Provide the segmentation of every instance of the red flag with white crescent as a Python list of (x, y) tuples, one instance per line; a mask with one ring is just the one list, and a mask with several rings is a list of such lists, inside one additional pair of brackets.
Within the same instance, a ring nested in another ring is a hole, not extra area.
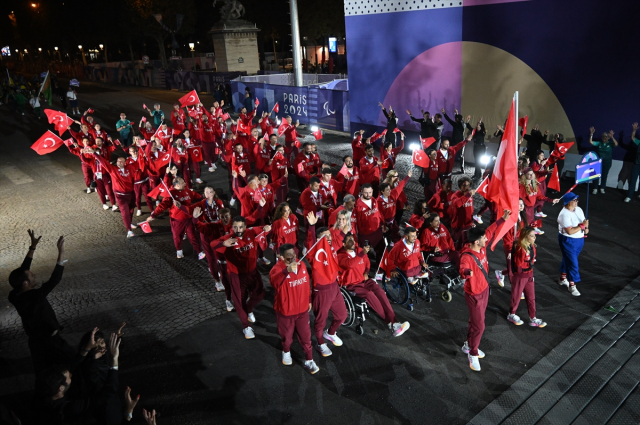
[(151, 233), (152, 231), (151, 227), (149, 222), (145, 221), (139, 223), (140, 228), (142, 229), (144, 233)]
[(559, 192), (560, 190), (560, 184), (559, 179), (558, 168), (556, 165), (554, 168), (547, 187), (551, 189), (555, 190)]
[(275, 113), (279, 113), (279, 103), (276, 103), (273, 108), (273, 110)]
[(168, 151), (163, 153), (159, 153), (159, 155), (157, 159), (155, 159), (153, 164), (156, 170), (159, 171), (164, 167), (168, 165), (171, 160), (171, 155)]
[(61, 135), (65, 132), (70, 125), (73, 124), (74, 120), (68, 117), (66, 113), (50, 109), (45, 109), (44, 112), (48, 118), (48, 122), (54, 125), (57, 132)]
[(258, 107), (260, 103), (257, 97), (256, 98), (254, 103), (256, 108)]
[(182, 107), (196, 105), (201, 102), (200, 101), (200, 100), (196, 91), (197, 90), (192, 90), (192, 91), (188, 93), (179, 99), (181, 106)]
[(370, 143), (373, 143), (378, 140), (381, 136), (381, 135), (376, 132), (376, 133), (373, 134), (370, 139)]
[(61, 138), (48, 130), (30, 147), (40, 155), (44, 155), (52, 152), (56, 150), (64, 144)]
[(189, 147), (188, 150), (189, 154), (192, 161), (193, 162), (200, 162), (204, 161), (202, 151), (200, 146)]
[(323, 138), (322, 131), (323, 130), (319, 129), (313, 132), (312, 133), (315, 138), (316, 141), (319, 140)]
[(522, 126), (522, 135), (525, 135), (526, 133), (528, 120), (528, 116), (524, 116), (526, 117), (520, 118), (518, 123), (521, 128)]
[(287, 120), (283, 120), (278, 129), (277, 134), (278, 132), (278, 137), (282, 137), (282, 136), (284, 133), (289, 127), (290, 126)]
[(422, 146), (423, 149), (426, 149), (434, 143), (436, 142), (436, 139), (433, 137), (424, 138), (420, 137), (420, 139)]
[(338, 275), (339, 268), (335, 258), (334, 257), (329, 243), (325, 237), (322, 237), (307, 254), (308, 260), (311, 264), (312, 272), (314, 278), (321, 275), (324, 281), (335, 281)]
[(488, 194), (487, 192), (490, 180), (490, 176), (487, 176), (480, 184), (477, 189), (477, 193), (484, 197), (486, 199), (488, 199)]
[(226, 121), (230, 118), (230, 114), (228, 113), (226, 113), (222, 115), (223, 120)]
[(417, 166), (424, 168), (429, 168), (430, 161), (428, 155), (425, 153), (420, 149), (416, 149), (413, 153), (412, 158), (412, 162)]

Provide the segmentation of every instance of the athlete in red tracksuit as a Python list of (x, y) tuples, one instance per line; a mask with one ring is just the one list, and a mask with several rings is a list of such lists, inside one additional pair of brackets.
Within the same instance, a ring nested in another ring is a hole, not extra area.
[(284, 176), (279, 180), (272, 183), (268, 183), (268, 177), (265, 173), (258, 176), (259, 180), (258, 190), (262, 195), (265, 200), (265, 204), (261, 211), (257, 216), (259, 224), (265, 224), (270, 222), (272, 216), (276, 206), (275, 203), (275, 194), (282, 186), (286, 184), (287, 175)]
[[(132, 231), (132, 219), (135, 205), (134, 194), (134, 184), (136, 171), (138, 167), (133, 165), (126, 165), (126, 161), (124, 157), (117, 158), (117, 166), (112, 165), (109, 161), (91, 150), (94, 156), (100, 163), (110, 174), (117, 204), (120, 210), (124, 225), (127, 231), (127, 237), (131, 237), (135, 236)], [(138, 166), (144, 168), (143, 160)]]
[(260, 139), (253, 149), (253, 157), (255, 161), (255, 168), (258, 173), (270, 174), (271, 168), (270, 161), (275, 151), (268, 142), (267, 138), (260, 138)]
[[(485, 230), (481, 228), (474, 228), (469, 231), (468, 238), (469, 242), (463, 249), (460, 256), (460, 265), (459, 270), (461, 277), (465, 279), (464, 287), (465, 297), (469, 312), (469, 321), (467, 338), (461, 350), (468, 354), (469, 363), (472, 370), (480, 371), (480, 364), (478, 359), (485, 356), (478, 348), (485, 326), (485, 311), (487, 306), (489, 294), (489, 286), (487, 278), (489, 273), (489, 269), (485, 246), (491, 243), (499, 229), (510, 215), (510, 211), (505, 211), (503, 218), (499, 219)], [(482, 269), (477, 265), (478, 261), (481, 265)]]
[(92, 164), (94, 160), (91, 154), (83, 153), (83, 149), (93, 146), (90, 144), (93, 139), (84, 138), (78, 143), (74, 145), (69, 145), (67, 146), (70, 152), (80, 158), (81, 162), (82, 171), (86, 187), (87, 194), (91, 192), (91, 183), (93, 180), (93, 175)]
[(303, 190), (299, 198), (300, 205), (303, 210), (303, 216), (306, 217), (309, 213), (313, 213), (318, 219), (322, 226), (326, 221), (326, 216), (328, 208), (327, 203), (327, 199), (325, 199), (319, 189), (320, 185), (318, 177), (312, 177), (310, 181), (309, 187)]
[(185, 130), (183, 135), (184, 139), (183, 144), (187, 151), (189, 169), (195, 172), (196, 179), (196, 183), (200, 184), (203, 182), (200, 178), (201, 174), (200, 163), (199, 161), (193, 161), (191, 154), (193, 148), (200, 146), (203, 152), (203, 158), (204, 156), (204, 145), (194, 138), (192, 138), (189, 130)]
[(293, 163), (293, 168), (298, 187), (301, 192), (308, 187), (310, 179), (314, 174), (314, 160), (311, 146), (308, 142), (303, 145), (303, 151), (296, 156)]
[[(527, 217), (528, 223), (532, 223), (534, 220), (535, 209), (537, 204), (541, 201), (548, 202), (555, 204), (559, 202), (561, 198), (553, 199), (546, 197), (539, 191), (535, 173), (531, 168), (523, 169), (523, 174), (520, 178), (519, 191), (519, 195), (520, 199), (523, 199), (525, 206), (525, 212)], [(540, 230), (536, 228), (536, 233), (539, 234), (544, 233)]]
[(425, 198), (428, 202), (434, 195), (438, 191), (437, 188), (442, 184), (438, 178), (439, 172), (439, 166), (437, 160), (437, 154), (435, 150), (431, 150), (429, 153), (429, 168), (423, 168), (423, 172), (426, 176), (429, 182), (424, 186), (423, 191)]
[(201, 134), (200, 132), (201, 137), (200, 141), (202, 146), (204, 162), (209, 168), (213, 168), (218, 158), (218, 154), (216, 154), (217, 143), (216, 142), (218, 122), (215, 116), (214, 116), (205, 109), (205, 114), (200, 124)]
[(271, 226), (247, 228), (245, 219), (241, 216), (235, 216), (232, 222), (233, 230), (231, 234), (224, 236), (211, 243), (211, 247), (218, 253), (223, 254), (227, 262), (227, 271), (232, 292), (233, 302), (242, 325), (246, 340), (256, 337), (250, 324), (256, 321), (252, 310), (264, 297), (265, 293), (262, 279), (257, 269), (257, 254), (258, 242), (256, 238), (263, 233), (269, 233)]
[(360, 173), (358, 169), (354, 165), (354, 159), (350, 156), (343, 157), (343, 161), (346, 166), (346, 173), (339, 173), (336, 177), (336, 181), (341, 184), (341, 191), (343, 195), (349, 194), (355, 197), (360, 196)]
[(453, 167), (457, 153), (466, 145), (471, 138), (471, 135), (468, 138), (452, 147), (450, 147), (450, 143), (448, 139), (442, 140), (440, 147), (437, 152), (437, 162), (439, 170), (438, 171), (439, 177), (442, 182), (445, 179), (450, 179), (451, 177)]
[(362, 186), (362, 196), (357, 199), (354, 209), (358, 228), (358, 246), (364, 247), (366, 240), (374, 250), (376, 257), (376, 261), (380, 262), (381, 260), (385, 245), (384, 246), (383, 232), (387, 231), (384, 218), (381, 213), (377, 202), (373, 197), (373, 189), (369, 183)]
[(268, 117), (272, 114), (264, 111), (261, 117), (258, 122), (261, 128), (263, 138), (267, 139), (274, 133), (273, 128), (275, 127), (276, 123)]
[(186, 129), (186, 115), (184, 111), (178, 103), (173, 105), (174, 110), (171, 112), (170, 116), (172, 123), (173, 128), (182, 132)]
[(365, 246), (364, 248), (356, 249), (354, 235), (348, 234), (345, 238), (343, 247), (338, 252), (338, 263), (342, 272), (340, 280), (340, 284), (346, 288), (349, 292), (354, 292), (357, 296), (365, 299), (370, 307), (388, 324), (392, 331), (394, 336), (401, 336), (410, 326), (408, 322), (400, 323), (396, 322), (396, 316), (384, 291), (374, 280), (368, 277), (370, 263), (367, 256), (370, 246)]
[[(137, 210), (136, 215), (141, 216), (141, 197), (145, 198), (148, 207), (152, 212), (155, 204), (152, 198), (148, 195), (150, 191), (148, 168), (149, 170), (149, 163), (144, 156), (144, 151), (136, 146), (129, 146), (129, 152), (131, 156), (127, 159), (126, 163), (127, 165), (131, 164), (136, 167), (136, 172), (134, 184), (135, 203)], [(144, 162), (144, 167), (139, 166), (141, 162)]]
[(192, 219), (192, 215), (189, 209), (192, 204), (202, 200), (202, 196), (186, 187), (185, 181), (180, 176), (173, 179), (173, 188), (169, 189), (170, 196), (165, 197), (162, 201), (151, 214), (147, 221), (152, 221), (165, 210), (170, 209), (170, 224), (173, 237), (174, 245), (176, 249), (178, 258), (183, 258), (182, 246), (182, 242), (185, 232), (195, 252), (199, 252), (199, 259), (204, 258), (205, 254), (201, 249), (200, 240), (196, 234)]
[(191, 188), (191, 172), (189, 166), (189, 154), (183, 143), (182, 139), (176, 139), (172, 150), (172, 154), (171, 163), (175, 165), (181, 173), (186, 185), (187, 190)]
[(403, 133), (401, 133), (401, 140), (400, 145), (395, 148), (393, 147), (393, 143), (389, 142), (385, 143), (381, 145), (380, 160), (383, 162), (382, 167), (382, 171), (381, 178), (385, 179), (389, 171), (395, 168), (395, 165), (397, 160), (397, 156), (404, 148), (404, 139), (405, 137)]
[(354, 138), (351, 143), (352, 147), (352, 156), (351, 156), (356, 167), (359, 166), (360, 161), (365, 155), (365, 145), (362, 139), (362, 135), (364, 134), (364, 129), (354, 133)]
[(234, 170), (233, 175), (232, 188), (237, 199), (241, 205), (241, 214), (249, 225), (252, 225), (258, 221), (258, 217), (262, 216), (262, 209), (266, 204), (266, 199), (262, 196), (259, 201), (256, 201), (257, 196), (254, 195), (259, 189), (259, 181), (256, 175), (251, 180), (247, 182), (247, 186), (243, 187), (239, 187), (239, 183), (236, 172)]
[(451, 262), (457, 269), (459, 266), (459, 254), (455, 249), (453, 241), (445, 225), (441, 223), (439, 215), (435, 213), (432, 213), (427, 219), (427, 226), (423, 231), (420, 237), (421, 249), (425, 253), (434, 255), (429, 260), (434, 263), (442, 263)]
[[(105, 196), (107, 196), (112, 205), (112, 210), (114, 211), (118, 209), (112, 186), (111, 177), (107, 170), (97, 160), (92, 157), (93, 161), (91, 165), (97, 192), (105, 210), (108, 209)], [(116, 149), (116, 145), (112, 144), (109, 138), (109, 143), (105, 143), (101, 137), (96, 138), (96, 152), (110, 162), (111, 154)], [(118, 144), (120, 143), (116, 140)]]
[[(409, 282), (413, 284), (413, 278), (422, 274), (421, 268), (428, 268), (422, 256), (421, 244), (417, 237), (417, 229), (408, 226), (405, 230), (403, 239), (394, 245), (389, 254), (387, 263), (393, 265), (402, 271), (407, 278), (409, 278)], [(392, 271), (391, 275), (397, 274), (397, 271)]]
[[(149, 142), (151, 139), (151, 137), (155, 135), (156, 131), (153, 127), (151, 123), (152, 122), (146, 121), (144, 125), (143, 124), (144, 121), (141, 120), (139, 124), (139, 131), (145, 141)], [(146, 120), (145, 116), (142, 119)]]
[[(271, 181), (276, 181), (285, 176), (288, 172), (289, 163), (285, 156), (284, 146), (277, 145), (275, 152), (269, 162)], [(276, 203), (281, 203), (286, 201), (289, 190), (288, 181), (287, 183), (281, 186), (274, 195)], [(271, 140), (276, 136), (272, 135)]]
[(284, 130), (285, 142), (285, 157), (290, 161), (291, 157), (296, 158), (299, 152), (299, 148), (295, 145), (299, 143), (298, 139), (299, 135), (297, 129), (299, 122), (297, 120), (295, 124), (292, 124), (292, 118), (288, 115), (285, 119), (288, 123), (288, 127)]
[(305, 367), (313, 374), (320, 370), (313, 360), (313, 355), (311, 345), (311, 339), (309, 311), (311, 310), (310, 295), (310, 279), (305, 264), (301, 262), (296, 262), (296, 254), (293, 246), (289, 244), (284, 244), (279, 252), (281, 258), (271, 270), (269, 274), (271, 286), (275, 289), (274, 306), (278, 330), (282, 341), (282, 361), (284, 365), (292, 365), (290, 350), (294, 334), (296, 334), (305, 354)]
[(353, 195), (348, 195), (343, 198), (343, 205), (336, 208), (329, 217), (328, 225), (331, 229), (335, 224), (337, 222), (337, 218), (340, 211), (346, 210), (350, 213), (351, 231), (357, 238), (357, 220), (354, 213), (354, 210), (356, 199)]
[(383, 162), (373, 155), (374, 150), (373, 145), (367, 145), (365, 149), (366, 156), (359, 161), (360, 183), (363, 185), (369, 183), (373, 188), (373, 196), (377, 198), (380, 181), (380, 167)]
[(442, 222), (449, 228), (451, 224), (451, 212), (450, 208), (452, 199), (454, 194), (452, 190), (452, 185), (451, 180), (445, 179), (442, 183), (442, 188), (434, 194), (427, 204), (430, 211), (436, 213), (440, 216)]
[(400, 196), (406, 183), (408, 182), (412, 175), (411, 168), (406, 176), (393, 190), (388, 183), (382, 183), (380, 186), (380, 195), (377, 199), (378, 207), (383, 217), (387, 227), (389, 229), (387, 237), (393, 243), (400, 241), (399, 230), (399, 224), (395, 221), (397, 202), (397, 200)]
[(458, 184), (460, 189), (452, 195), (450, 207), (451, 215), (451, 234), (457, 249), (461, 249), (466, 243), (466, 235), (469, 229), (475, 225), (472, 217), (474, 212), (473, 201), (473, 196), (476, 191), (471, 188), (471, 180), (466, 176), (459, 179)]
[(271, 237), (274, 252), (278, 252), (281, 245), (290, 244), (294, 246), (297, 253), (299, 249), (298, 240), (299, 223), (297, 216), (292, 213), (290, 206), (286, 203), (282, 203), (277, 206), (275, 213), (272, 226)]

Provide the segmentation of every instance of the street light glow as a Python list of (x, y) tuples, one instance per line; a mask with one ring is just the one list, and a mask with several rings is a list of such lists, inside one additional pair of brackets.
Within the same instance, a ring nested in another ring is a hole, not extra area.
[(487, 155), (483, 155), (480, 160), (482, 165), (485, 166), (489, 163), (490, 157)]
[(35, 8), (37, 7), (36, 3), (31, 3), (31, 5), (34, 9)]
[(42, 48), (38, 48), (38, 51), (41, 52), (42, 50)]
[(78, 47), (81, 51), (82, 49), (82, 45), (78, 45)]
[(54, 47), (55, 51), (58, 51), (58, 47)]
[(103, 44), (99, 44), (100, 49), (102, 50), (104, 46)]
[(193, 43), (189, 43), (189, 46), (192, 51), (194, 50), (195, 44)]
[(318, 127), (316, 126), (312, 126), (311, 129), (312, 132), (318, 131)]
[(417, 143), (411, 143), (409, 147), (411, 151), (414, 151), (420, 149), (420, 145)]

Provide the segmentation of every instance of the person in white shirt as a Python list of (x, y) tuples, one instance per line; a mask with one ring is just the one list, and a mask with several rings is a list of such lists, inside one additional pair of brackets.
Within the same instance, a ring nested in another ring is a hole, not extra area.
[(571, 192), (563, 196), (564, 206), (558, 217), (559, 243), (562, 254), (562, 261), (560, 267), (561, 276), (559, 282), (560, 286), (566, 286), (569, 292), (574, 296), (581, 295), (575, 284), (580, 281), (578, 257), (583, 247), (585, 235), (589, 233), (589, 220), (586, 219), (582, 209), (577, 206), (578, 202), (578, 195)]
[(38, 97), (32, 94), (29, 103), (33, 109), (35, 114), (40, 120), (41, 116), (41, 106)]
[(69, 88), (66, 95), (72, 110), (72, 114), (75, 114), (80, 115), (79, 109), (78, 108), (78, 104), (77, 95), (75, 91), (75, 90), (70, 87)]

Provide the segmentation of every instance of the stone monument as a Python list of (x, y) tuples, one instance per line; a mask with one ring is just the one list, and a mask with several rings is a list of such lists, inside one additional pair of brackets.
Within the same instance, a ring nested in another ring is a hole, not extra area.
[[(221, 9), (221, 20), (215, 24), (209, 32), (212, 36), (215, 54), (215, 59), (218, 72), (245, 71), (250, 75), (259, 72), (260, 64), (257, 41), (257, 32), (261, 30), (253, 23), (240, 18), (244, 15), (245, 9), (238, 0), (225, 0)], [(214, 8), (219, 0), (214, 0), (213, 4)]]

